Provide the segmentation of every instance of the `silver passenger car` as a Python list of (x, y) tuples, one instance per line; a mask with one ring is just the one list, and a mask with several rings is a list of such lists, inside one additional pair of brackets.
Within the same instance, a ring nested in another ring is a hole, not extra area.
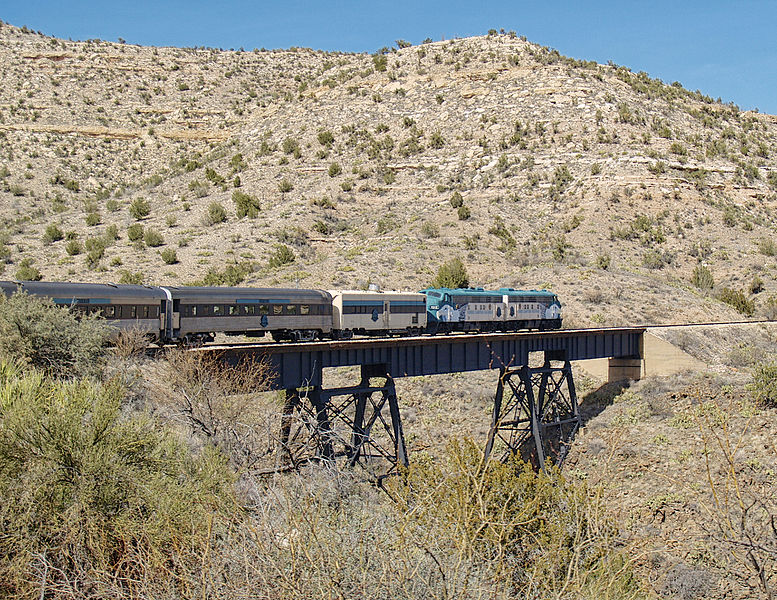
[(274, 340), (315, 340), (331, 333), (332, 325), (332, 296), (323, 290), (210, 287), (178, 287), (166, 286), (161, 288), (174, 308), (169, 315), (166, 325), (168, 342), (211, 342), (215, 333), (222, 332), (229, 335), (261, 336), (270, 332)]
[(149, 286), (135, 285), (103, 284), (58, 282), (10, 281), (2, 281), (0, 285), (0, 291), (9, 296), (19, 290), (32, 295), (51, 298), (56, 305), (66, 307), (82, 314), (96, 314), (106, 319), (111, 326), (119, 330), (137, 329), (147, 334), (149, 338), (159, 341), (164, 339), (164, 324), (166, 320), (167, 296), (161, 289)]

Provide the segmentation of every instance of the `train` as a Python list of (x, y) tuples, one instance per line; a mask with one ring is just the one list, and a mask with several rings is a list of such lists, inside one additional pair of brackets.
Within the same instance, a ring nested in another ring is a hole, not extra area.
[(416, 292), (231, 287), (161, 286), (30, 281), (0, 281), (0, 291), (7, 296), (17, 292), (49, 298), (56, 304), (82, 314), (95, 314), (107, 320), (115, 331), (138, 329), (159, 345), (172, 344), (197, 345), (213, 341), (218, 332), (231, 336), (261, 337), (269, 334), (275, 342), (287, 341), (298, 342), (328, 339), (348, 339), (354, 336), (430, 335), (460, 332), (487, 332), (560, 329), (562, 321), (561, 305), (556, 294), (546, 290), (533, 290), (466, 288), (429, 288)]

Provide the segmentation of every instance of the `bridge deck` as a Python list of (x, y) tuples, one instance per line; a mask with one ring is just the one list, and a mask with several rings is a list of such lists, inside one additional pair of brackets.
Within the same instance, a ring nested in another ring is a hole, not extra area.
[(218, 352), (233, 363), (246, 357), (268, 360), (275, 377), (270, 384), (273, 389), (290, 389), (307, 385), (321, 386), (322, 368), (363, 365), (381, 365), (393, 378), (525, 366), (531, 352), (544, 352), (549, 359), (570, 361), (599, 358), (642, 358), (642, 339), (645, 328), (603, 328), (596, 329), (480, 334), (458, 334), (396, 338), (360, 339), (306, 343), (272, 344), (267, 343), (212, 346), (202, 349), (203, 352)]

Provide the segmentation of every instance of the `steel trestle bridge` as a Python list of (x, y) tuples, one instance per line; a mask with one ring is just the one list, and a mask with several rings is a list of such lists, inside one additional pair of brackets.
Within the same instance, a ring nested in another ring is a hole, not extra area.
[[(280, 432), (281, 450), (286, 464), (291, 465), (313, 458), (332, 460), (343, 457), (350, 464), (387, 461), (390, 473), (396, 466), (409, 464), (394, 379), (402, 377), (488, 370), (499, 370), (486, 454), (497, 453), (501, 458), (517, 453), (540, 469), (548, 458), (561, 464), (579, 427), (580, 417), (571, 367), (573, 361), (609, 357), (610, 380), (639, 378), (645, 327), (429, 336), (285, 344), (241, 344), (203, 347), (200, 352), (213, 353), (232, 364), (247, 360), (265, 361), (270, 371), (269, 388), (286, 392)], [(323, 388), (323, 370), (330, 367), (360, 367), (360, 380), (356, 385), (337, 388)]]

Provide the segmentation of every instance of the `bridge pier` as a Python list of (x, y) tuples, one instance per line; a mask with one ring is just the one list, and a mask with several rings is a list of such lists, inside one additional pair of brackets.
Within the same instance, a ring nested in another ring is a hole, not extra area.
[[(408, 459), (394, 381), (385, 364), (366, 364), (361, 366), (361, 380), (354, 386), (325, 389), (321, 385), (287, 389), (281, 423), (280, 441), (282, 462), (296, 466), (310, 460), (334, 461), (342, 457), (350, 468), (359, 465), (370, 471), (372, 477), (379, 481), (395, 470), (399, 465), (408, 466)], [(373, 384), (372, 379), (383, 380)], [(321, 381), (320, 373), (316, 380)]]
[(495, 395), (491, 425), (485, 450), (486, 459), (496, 450), (503, 461), (513, 454), (519, 454), (523, 460), (531, 462), (536, 469), (545, 469), (545, 460), (550, 457), (558, 466), (563, 462), (573, 438), (580, 426), (580, 416), (570, 362), (566, 359), (561, 366), (553, 366), (547, 353), (543, 367), (501, 367)]

